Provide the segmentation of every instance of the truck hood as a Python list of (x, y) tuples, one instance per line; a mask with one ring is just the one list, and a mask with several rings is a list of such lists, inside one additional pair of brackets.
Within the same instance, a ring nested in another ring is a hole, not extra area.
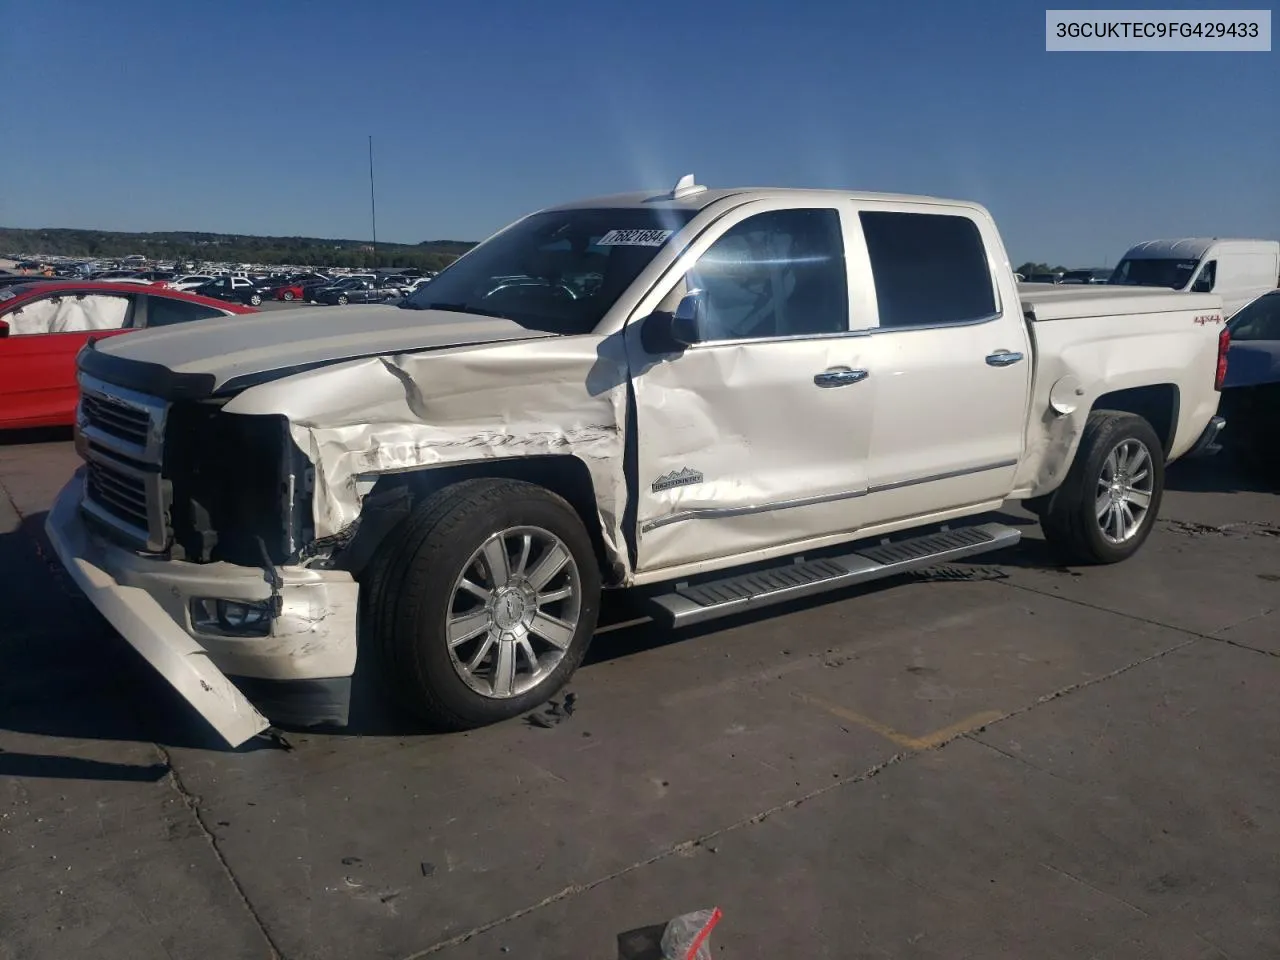
[(280, 371), (306, 369), (360, 357), (406, 353), (473, 344), (549, 337), (544, 331), (529, 330), (509, 320), (442, 311), (402, 309), (382, 304), (360, 306), (300, 308), (207, 319), (137, 332), (129, 336), (105, 338), (92, 345), (97, 367), (117, 361), (131, 361), (167, 371), (179, 378), (199, 377), (211, 393), (218, 390), (230, 381)]

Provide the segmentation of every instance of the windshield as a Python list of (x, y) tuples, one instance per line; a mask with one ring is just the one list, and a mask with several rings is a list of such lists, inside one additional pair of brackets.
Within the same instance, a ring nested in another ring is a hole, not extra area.
[(1185, 287), (1200, 261), (1192, 259), (1124, 259), (1118, 266), (1107, 282), (1111, 284), (1162, 287), (1180, 290)]
[(591, 333), (612, 305), (674, 234), (690, 221), (697, 211), (679, 210), (605, 208), (547, 212), (530, 216), (475, 248), (405, 300), (400, 306), (411, 309), (439, 309), (507, 318), (530, 329), (568, 335)]
[(1280, 291), (1263, 295), (1239, 310), (1228, 323), (1232, 342), (1280, 340)]

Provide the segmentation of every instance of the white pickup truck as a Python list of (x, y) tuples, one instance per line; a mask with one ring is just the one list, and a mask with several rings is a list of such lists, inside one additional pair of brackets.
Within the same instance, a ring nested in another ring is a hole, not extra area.
[(602, 589), (626, 588), (674, 627), (1016, 544), (1018, 529), (982, 519), (1009, 499), (1026, 501), (1066, 562), (1109, 563), (1131, 556), (1153, 528), (1167, 462), (1212, 445), (1227, 340), (1218, 296), (1120, 287), (1019, 287), (993, 220), (981, 205), (920, 197), (786, 189), (706, 189), (684, 177), (670, 193), (610, 196), (539, 211), (494, 234), (397, 307), (316, 308), (203, 321), (90, 344), (79, 357), (78, 448), (85, 462), (51, 510), (46, 529), (63, 563), (101, 612), (233, 746), (276, 724), (345, 723), (357, 651), (379, 671), (389, 695), (435, 727), (458, 730), (507, 718), (536, 707), (567, 683), (595, 630)]

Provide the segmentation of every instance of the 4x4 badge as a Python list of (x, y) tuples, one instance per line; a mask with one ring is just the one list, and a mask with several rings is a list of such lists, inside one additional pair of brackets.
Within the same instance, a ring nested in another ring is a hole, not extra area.
[(704, 478), (702, 473), (686, 467), (679, 471), (666, 474), (654, 481), (651, 487), (654, 493), (680, 486), (694, 484), (703, 482)]

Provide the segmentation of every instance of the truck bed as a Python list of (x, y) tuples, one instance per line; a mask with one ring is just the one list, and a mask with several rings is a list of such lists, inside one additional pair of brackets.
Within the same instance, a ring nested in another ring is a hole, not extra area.
[(1065, 285), (1018, 283), (1018, 291), (1024, 314), (1034, 321), (1043, 321), (1124, 315), (1164, 313), (1192, 310), (1198, 315), (1222, 314), (1221, 301), (1215, 294), (1195, 294), (1150, 287), (1076, 284)]

